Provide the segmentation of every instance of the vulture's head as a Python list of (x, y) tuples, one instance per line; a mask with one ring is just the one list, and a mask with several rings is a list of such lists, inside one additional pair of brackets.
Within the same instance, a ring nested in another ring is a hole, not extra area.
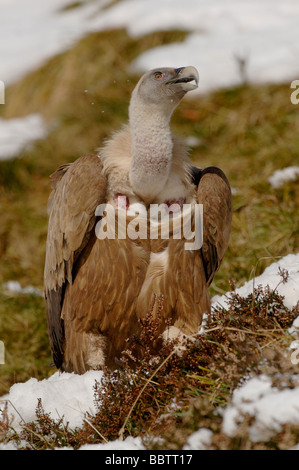
[(166, 117), (170, 117), (176, 106), (188, 91), (196, 89), (198, 85), (199, 76), (197, 70), (191, 66), (178, 68), (159, 68), (151, 70), (143, 75), (137, 84), (132, 94), (130, 105), (130, 116), (141, 108), (146, 109), (150, 112), (160, 112)]
[(132, 144), (132, 157), (130, 167), (130, 181), (133, 191), (146, 202), (151, 202), (163, 189), (168, 179), (173, 153), (173, 140), (169, 124), (172, 113), (180, 101), (188, 91), (196, 89), (198, 84), (198, 71), (193, 67), (183, 67), (181, 68), (161, 68), (152, 70), (144, 74), (137, 84), (132, 94), (129, 109), (129, 119)]

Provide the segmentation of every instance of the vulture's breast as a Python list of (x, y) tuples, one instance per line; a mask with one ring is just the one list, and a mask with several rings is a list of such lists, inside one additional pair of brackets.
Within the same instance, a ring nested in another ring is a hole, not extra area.
[[(173, 198), (165, 200), (161, 203), (145, 204), (141, 199), (134, 195), (117, 192), (110, 196), (104, 210), (103, 215), (96, 228), (96, 234), (98, 238), (103, 239), (110, 238), (113, 245), (118, 249), (127, 251), (125, 258), (128, 263), (132, 262), (132, 272), (138, 279), (132, 277), (130, 282), (136, 286), (137, 303), (136, 307), (137, 315), (142, 316), (152, 308), (154, 299), (163, 299), (163, 307), (167, 317), (175, 307), (177, 294), (180, 288), (179, 283), (182, 275), (179, 264), (185, 265), (186, 255), (190, 266), (193, 262), (190, 252), (185, 253), (186, 231), (186, 225), (190, 224), (190, 230), (192, 230), (192, 208), (195, 203), (194, 198), (184, 191), (175, 194), (168, 191), (164, 194)], [(184, 207), (190, 208), (190, 214), (182, 211)]]

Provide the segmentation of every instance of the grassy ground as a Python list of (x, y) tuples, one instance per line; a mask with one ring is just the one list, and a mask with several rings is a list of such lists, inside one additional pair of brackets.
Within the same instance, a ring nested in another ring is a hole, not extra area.
[[(25, 151), (17, 159), (0, 163), (0, 286), (9, 279), (18, 280), (23, 287), (30, 284), (42, 289), (47, 221), (46, 205), (50, 190), (49, 176), (60, 164), (72, 161), (84, 153), (93, 152), (111, 132), (126, 122), (129, 97), (138, 77), (128, 72), (128, 66), (135, 57), (147, 48), (185, 38), (185, 32), (156, 33), (136, 41), (129, 38), (123, 30), (90, 35), (72, 49), (54, 58), (7, 90), (6, 105), (0, 108), (1, 116), (8, 118), (41, 111), (51, 129), (48, 137)], [(195, 136), (201, 143), (191, 151), (191, 156), (195, 163), (201, 166), (217, 165), (223, 169), (235, 189), (233, 225), (230, 245), (222, 266), (211, 288), (211, 295), (228, 291), (232, 279), (237, 287), (254, 275), (258, 274), (277, 257), (297, 252), (299, 247), (299, 193), (298, 182), (287, 183), (282, 189), (274, 190), (266, 181), (275, 169), (298, 164), (299, 140), (299, 106), (291, 105), (289, 84), (253, 87), (245, 85), (229, 90), (217, 92), (205, 97), (184, 100), (176, 111), (173, 120), (173, 130), (183, 137)], [(31, 375), (40, 378), (46, 377), (54, 371), (49, 365), (51, 359), (47, 339), (43, 298), (25, 295), (13, 295), (0, 288), (0, 338), (6, 345), (6, 364), (0, 368), (0, 396), (6, 392), (13, 383), (27, 380)]]

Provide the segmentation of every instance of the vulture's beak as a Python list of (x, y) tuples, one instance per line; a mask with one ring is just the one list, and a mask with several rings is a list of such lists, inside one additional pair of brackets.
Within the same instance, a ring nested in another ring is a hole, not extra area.
[(182, 67), (177, 69), (175, 69), (175, 77), (167, 82), (167, 84), (181, 84), (182, 88), (186, 91), (194, 90), (198, 87), (199, 75), (197, 71), (194, 67), (190, 66), (186, 67)]

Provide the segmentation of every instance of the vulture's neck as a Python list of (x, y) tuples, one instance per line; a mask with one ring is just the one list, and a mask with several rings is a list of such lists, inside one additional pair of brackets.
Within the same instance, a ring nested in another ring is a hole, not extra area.
[(158, 106), (144, 109), (140, 105), (135, 110), (133, 105), (130, 108), (130, 127), (132, 142), (132, 156), (130, 168), (130, 182), (135, 193), (146, 202), (152, 202), (157, 195), (164, 187), (169, 175), (173, 151), (173, 142), (169, 123), (171, 115), (167, 115), (160, 110)]

